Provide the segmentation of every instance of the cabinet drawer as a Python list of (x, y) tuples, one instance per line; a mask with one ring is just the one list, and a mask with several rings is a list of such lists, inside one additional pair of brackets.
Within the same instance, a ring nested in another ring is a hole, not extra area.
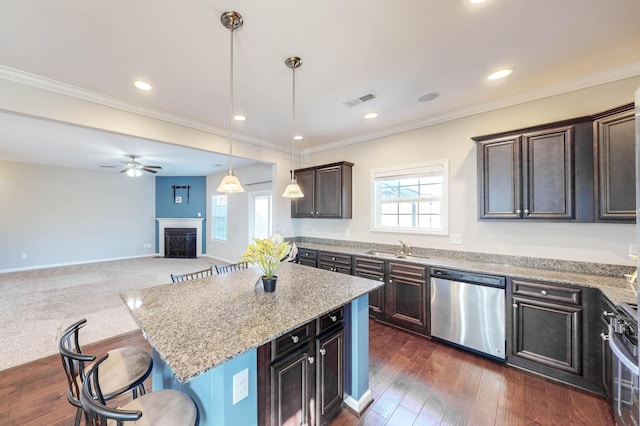
[(317, 323), (317, 334), (319, 335), (325, 331), (333, 327), (334, 325), (342, 323), (344, 320), (344, 307), (341, 307), (333, 311), (318, 318)]
[(427, 270), (426, 266), (414, 265), (402, 263), (390, 262), (389, 265), (389, 275), (401, 275), (406, 278), (413, 278), (419, 280), (423, 280), (427, 278)]
[(582, 301), (582, 290), (578, 288), (567, 287), (556, 285), (517, 280), (513, 279), (512, 282), (512, 291), (514, 295), (525, 296), (539, 300), (546, 300), (565, 303), (575, 305), (581, 305)]
[(351, 268), (351, 256), (334, 253), (326, 252), (319, 252), (319, 261), (325, 263), (331, 263), (337, 266), (341, 266)]
[(385, 265), (385, 261), (366, 258), (354, 257), (354, 265), (356, 272), (363, 272), (361, 273), (380, 275), (380, 276), (384, 275)]
[(271, 359), (273, 361), (290, 352), (303, 346), (309, 342), (313, 333), (311, 329), (311, 322), (304, 325), (275, 339), (271, 346)]
[(302, 248), (298, 248), (298, 258), (301, 259), (306, 259), (313, 260), (313, 261), (317, 260), (317, 251), (315, 250), (306, 249)]

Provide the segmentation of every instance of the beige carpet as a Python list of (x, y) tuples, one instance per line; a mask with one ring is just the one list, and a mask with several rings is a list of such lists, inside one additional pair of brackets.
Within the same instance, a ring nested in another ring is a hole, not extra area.
[(79, 319), (86, 318), (88, 322), (81, 332), (81, 344), (87, 344), (137, 329), (137, 325), (119, 295), (123, 291), (170, 283), (170, 273), (184, 273), (204, 269), (217, 263), (215, 259), (203, 257), (196, 259), (167, 259), (159, 257), (140, 258), (0, 274), (0, 366), (2, 370), (53, 354), (57, 353), (57, 344), (61, 333), (65, 328)]

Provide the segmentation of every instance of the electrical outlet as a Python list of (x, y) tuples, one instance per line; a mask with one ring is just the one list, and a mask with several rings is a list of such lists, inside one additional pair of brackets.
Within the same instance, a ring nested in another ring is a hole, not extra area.
[(346, 228), (345, 231), (345, 236), (350, 236), (350, 228)]
[(462, 235), (460, 234), (450, 234), (450, 244), (454, 244), (461, 245), (462, 243)]
[(247, 368), (237, 373), (233, 377), (233, 405), (248, 397), (249, 391), (248, 383), (249, 377), (249, 373)]
[(27, 259), (28, 256), (27, 253), (21, 253), (21, 259)]

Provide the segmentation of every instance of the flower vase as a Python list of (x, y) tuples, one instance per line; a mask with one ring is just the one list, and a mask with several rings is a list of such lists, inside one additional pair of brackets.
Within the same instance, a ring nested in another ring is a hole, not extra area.
[(262, 278), (263, 288), (265, 292), (274, 292), (276, 288), (277, 278), (277, 276), (270, 278), (263, 276)]

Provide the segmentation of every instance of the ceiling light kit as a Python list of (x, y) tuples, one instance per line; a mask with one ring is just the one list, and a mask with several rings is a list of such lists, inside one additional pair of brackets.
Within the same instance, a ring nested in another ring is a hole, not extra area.
[(230, 11), (222, 14), (220, 19), (223, 26), (230, 30), (230, 104), (229, 127), (229, 166), (227, 174), (222, 180), (217, 189), (218, 192), (229, 193), (245, 192), (239, 180), (235, 175), (232, 165), (232, 160), (233, 150), (232, 152), (233, 139), (232, 135), (234, 116), (234, 111), (233, 68), (233, 61), (234, 57), (233, 52), (233, 35), (234, 31), (243, 25), (243, 18), (238, 12)]
[(418, 102), (426, 102), (434, 100), (439, 97), (439, 93), (437, 92), (429, 92), (417, 98)]
[(148, 83), (144, 81), (139, 80), (134, 82), (134, 86), (138, 89), (144, 91), (150, 91), (152, 88), (152, 86)]
[(157, 169), (158, 170), (163, 168), (160, 166), (143, 165), (135, 160), (141, 157), (137, 155), (128, 155), (131, 159), (130, 161), (124, 162), (125, 168), (119, 173), (125, 173), (131, 177), (138, 177), (142, 175), (142, 171), (153, 173), (157, 173)]
[(369, 112), (363, 116), (363, 118), (368, 120), (371, 119), (378, 117), (378, 113), (373, 112)]
[(302, 136), (298, 135), (296, 131), (296, 97), (295, 70), (301, 66), (302, 64), (301, 58), (297, 57), (290, 57), (285, 60), (285, 65), (292, 70), (293, 77), (292, 90), (292, 120), (291, 143), (291, 179), (289, 184), (285, 189), (282, 196), (286, 198), (300, 198), (304, 196), (295, 178), (294, 169), (294, 140), (301, 140)]

